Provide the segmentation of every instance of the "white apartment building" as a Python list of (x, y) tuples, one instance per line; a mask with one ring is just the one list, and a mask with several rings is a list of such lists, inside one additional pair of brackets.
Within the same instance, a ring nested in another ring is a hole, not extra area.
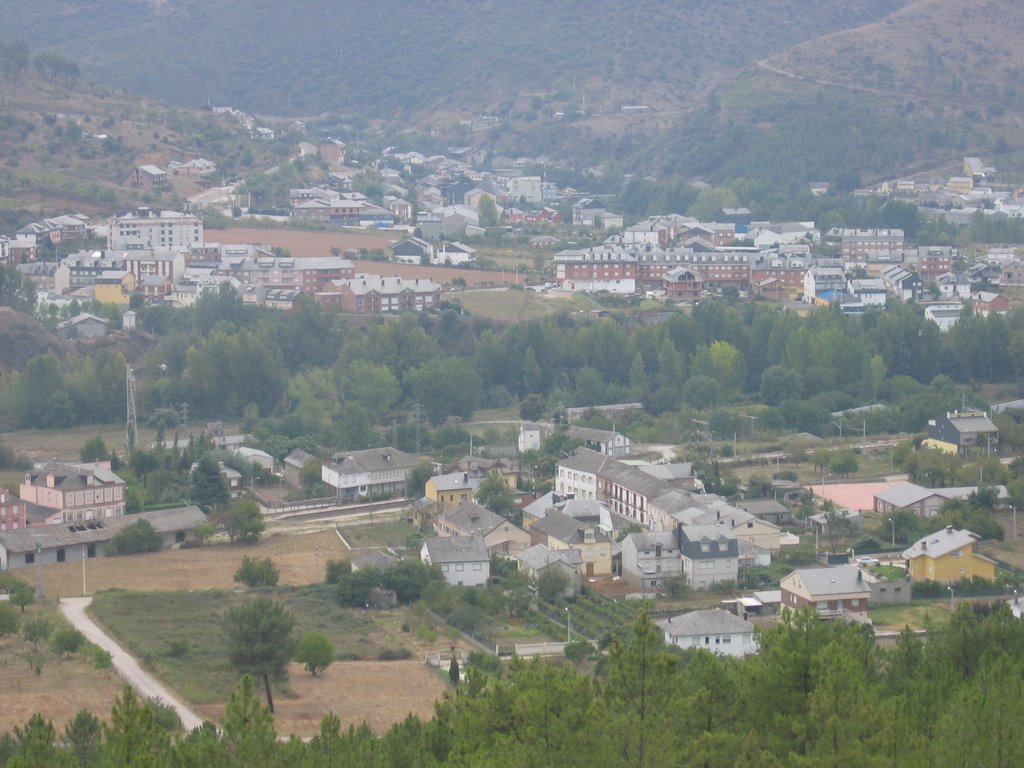
[(204, 237), (202, 220), (196, 216), (175, 211), (144, 208), (138, 208), (135, 213), (116, 215), (109, 220), (108, 247), (113, 250), (158, 249), (186, 248), (203, 244)]

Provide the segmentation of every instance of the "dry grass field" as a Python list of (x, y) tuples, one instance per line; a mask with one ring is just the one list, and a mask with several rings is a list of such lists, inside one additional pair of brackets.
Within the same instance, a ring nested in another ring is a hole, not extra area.
[[(298, 535), (290, 535), (282, 531), (271, 534), (255, 545), (230, 545), (225, 542), (203, 547), (165, 551), (154, 553), (88, 560), (85, 569), (86, 589), (89, 594), (113, 588), (127, 588), (143, 592), (160, 592), (193, 589), (232, 589), (234, 574), (245, 556), (271, 559), (279, 571), (281, 585), (298, 586), (323, 581), (327, 560), (346, 559), (348, 551), (333, 530)], [(80, 596), (82, 592), (82, 567), (80, 561), (43, 566), (38, 570), (47, 596)], [(18, 574), (34, 582), (36, 572), (30, 569)]]
[[(56, 459), (77, 461), (80, 449), (91, 439), (97, 436), (101, 437), (109, 449), (116, 450), (122, 457), (125, 453), (125, 424), (94, 425), (57, 430), (26, 430), (0, 434), (0, 443), (13, 449), (16, 454), (23, 454), (33, 461)], [(139, 445), (146, 446), (152, 444), (155, 439), (155, 430), (141, 425), (139, 431)]]
[[(0, 683), (3, 693), (2, 716), (0, 720), (0, 733), (9, 732), (16, 726), (23, 726), (30, 716), (38, 712), (53, 722), (58, 732), (62, 732), (65, 726), (80, 709), (88, 709), (103, 719), (107, 717), (116, 697), (122, 692), (125, 683), (112, 671), (101, 671), (94, 669), (89, 661), (78, 655), (59, 661), (53, 653), (41, 645), (39, 650), (46, 658), (40, 675), (36, 675), (24, 658), (25, 653), (31, 651), (31, 645), (17, 636), (0, 636)], [(48, 605), (31, 607), (25, 615), (30, 617), (40, 613), (57, 613)]]
[[(440, 674), (420, 661), (396, 661), (392, 662), (358, 661), (333, 663), (321, 676), (313, 677), (301, 665), (291, 664), (289, 670), (289, 691), (275, 694), (276, 726), (279, 734), (309, 736), (318, 733), (320, 722), (326, 714), (333, 712), (340, 718), (342, 729), (366, 722), (378, 733), (403, 720), (410, 714), (430, 719), (436, 701), (448, 690), (447, 682)], [(225, 704), (198, 706), (195, 711), (202, 716), (219, 722), (223, 717)]]

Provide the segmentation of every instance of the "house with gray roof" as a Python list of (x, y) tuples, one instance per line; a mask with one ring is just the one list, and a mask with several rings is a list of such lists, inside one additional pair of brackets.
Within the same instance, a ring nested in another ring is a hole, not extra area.
[(623, 458), (629, 454), (630, 448), (630, 441), (627, 436), (617, 431), (597, 429), (573, 425), (569, 427), (568, 434), (571, 439), (583, 441), (586, 447), (599, 453), (617, 458)]
[(676, 529), (681, 555), (681, 570), (691, 588), (697, 590), (707, 589), (716, 583), (725, 582), (736, 582), (739, 568), (739, 545), (736, 537), (728, 525), (681, 525)]
[(284, 481), (291, 488), (299, 490), (302, 486), (301, 473), (306, 466), (313, 462), (317, 462), (316, 457), (303, 450), (296, 448), (286, 456), (283, 462), (284, 470)]
[[(920, 517), (935, 517), (946, 502), (952, 499), (965, 500), (980, 490), (978, 486), (935, 488), (928, 488), (909, 482), (900, 482), (878, 492), (874, 496), (874, 511), (881, 515), (888, 515), (900, 511), (911, 511)], [(1009, 492), (1005, 486), (993, 486), (998, 499), (1003, 500), (1009, 498)]]
[(867, 613), (870, 596), (870, 589), (859, 567), (852, 565), (845, 566), (797, 569), (780, 581), (783, 608), (797, 610), (807, 605), (814, 607), (822, 619), (836, 619), (868, 622)]
[(106, 336), (109, 332), (108, 322), (104, 319), (88, 313), (80, 313), (68, 320), (57, 324), (56, 328), (57, 334), (61, 339), (86, 339)]
[(425, 541), (420, 552), (421, 560), (428, 565), (437, 565), (448, 584), (455, 586), (484, 586), (490, 575), (490, 555), (481, 535), (430, 538)]
[(550, 549), (577, 549), (581, 554), (585, 576), (596, 576), (609, 575), (612, 571), (612, 538), (593, 523), (583, 521), (550, 509), (543, 519), (534, 522), (529, 529), (532, 544), (544, 544)]
[(334, 489), (340, 499), (351, 501), (369, 496), (404, 496), (407, 481), (414, 467), (422, 460), (419, 456), (408, 454), (391, 447), (384, 447), (358, 451), (340, 452), (333, 455), (330, 461), (323, 464), (321, 470), (321, 480)]
[(561, 570), (569, 580), (565, 592), (565, 597), (574, 594), (580, 586), (583, 563), (580, 551), (571, 549), (552, 550), (543, 544), (537, 544), (515, 555), (519, 571), (525, 574), (534, 582), (548, 569), (555, 568)]
[(37, 463), (25, 476), (19, 487), (19, 497), (27, 503), (51, 512), (47, 522), (76, 522), (121, 516), (125, 511), (125, 481), (110, 469), (110, 462), (52, 462)]
[(752, 623), (720, 608), (700, 610), (671, 617), (657, 621), (656, 625), (664, 634), (665, 642), (686, 649), (703, 649), (720, 655), (740, 657), (756, 653), (758, 646)]
[(368, 568), (373, 568), (381, 571), (386, 570), (401, 560), (389, 550), (381, 549), (368, 549), (354, 552), (350, 559), (352, 571), (355, 572)]
[(966, 411), (964, 412), (948, 412), (944, 415), (928, 422), (928, 438), (924, 441), (924, 445), (964, 456), (972, 449), (976, 448), (990, 453), (992, 448), (998, 445), (998, 429), (983, 411)]
[(465, 501), (452, 508), (446, 509), (438, 516), (435, 527), (440, 536), (481, 536), (490, 552), (505, 555), (514, 554), (525, 550), (531, 546), (531, 535), (515, 525), (506, 518), (472, 501)]
[(31, 526), (15, 530), (0, 531), (0, 571), (11, 570), (27, 566), (79, 561), (106, 555), (105, 547), (116, 534), (128, 526), (143, 520), (149, 522), (161, 537), (164, 549), (196, 542), (195, 527), (206, 520), (206, 515), (197, 507), (193, 505), (179, 508), (152, 511), (99, 519)]
[(621, 542), (622, 566), (622, 576), (629, 583), (645, 592), (654, 592), (658, 590), (665, 579), (679, 576), (682, 572), (681, 548), (673, 531), (629, 533)]

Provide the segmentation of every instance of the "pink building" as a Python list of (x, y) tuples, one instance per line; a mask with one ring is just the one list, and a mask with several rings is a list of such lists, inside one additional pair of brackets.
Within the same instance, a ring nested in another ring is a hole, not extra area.
[(48, 462), (38, 466), (26, 474), (19, 490), (22, 501), (59, 512), (61, 522), (67, 523), (120, 516), (125, 513), (125, 481), (111, 471), (109, 462), (78, 463)]

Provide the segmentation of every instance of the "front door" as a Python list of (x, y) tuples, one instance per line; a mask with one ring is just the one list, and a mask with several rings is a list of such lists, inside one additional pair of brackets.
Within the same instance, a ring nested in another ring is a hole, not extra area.
[(593, 563), (586, 563), (586, 576), (590, 577), (594, 575), (594, 567)]

